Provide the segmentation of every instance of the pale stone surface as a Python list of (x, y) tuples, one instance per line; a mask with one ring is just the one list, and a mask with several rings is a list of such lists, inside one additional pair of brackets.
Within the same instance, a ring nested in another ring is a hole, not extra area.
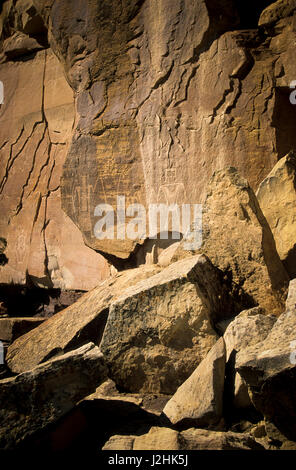
[(5, 379), (0, 382), (0, 415), (1, 419), (0, 442), (0, 449), (15, 449), (18, 444), (31, 438), (64, 415), (74, 407), (76, 403), (93, 390), (107, 377), (107, 370), (102, 353), (94, 344), (90, 343), (82, 347), (43, 364), (29, 371), (12, 378)]
[(133, 450), (156, 450), (154, 449), (163, 450), (169, 450), (167, 449), (178, 450), (180, 447), (179, 440), (179, 436), (178, 432), (171, 429), (166, 428), (160, 429), (162, 428), (152, 427), (149, 432), (145, 435), (136, 437), (133, 444)]
[[(214, 265), (230, 276), (235, 283), (247, 294), (254, 303), (265, 309), (268, 313), (281, 314), (284, 310), (284, 302), (289, 279), (277, 253), (274, 240), (270, 229), (262, 213), (255, 195), (248, 182), (240, 176), (236, 169), (232, 167), (228, 167), (215, 173), (209, 182), (207, 194), (203, 208), (202, 246), (198, 251), (207, 255)], [(186, 256), (186, 252), (181, 249), (186, 246), (182, 240), (176, 258)]]
[(287, 311), (291, 309), (294, 310), (296, 309), (296, 279), (294, 279), (290, 281), (289, 286), (288, 295), (286, 301), (286, 309)]
[(296, 360), (296, 340), (295, 336), (296, 314), (296, 310), (288, 310), (287, 313), (281, 315), (266, 338), (262, 341), (239, 352), (236, 358), (236, 369), (246, 382), (251, 392), (251, 398), (254, 405), (264, 416), (266, 420), (271, 422), (285, 437), (291, 440), (296, 440), (295, 425), (296, 414), (295, 401), (296, 379), (296, 370), (295, 366)]
[(277, 319), (274, 315), (266, 315), (265, 310), (259, 307), (256, 307), (251, 309), (242, 311), (241, 313), (234, 318), (227, 328), (224, 334), (224, 338), (226, 349), (226, 361), (228, 361), (231, 355), (235, 352), (237, 352), (264, 340), (271, 330)]
[(8, 59), (14, 59), (41, 49), (43, 48), (35, 39), (28, 36), (22, 33), (18, 32), (11, 37), (4, 41), (3, 46), (3, 51)]
[(10, 318), (0, 318), (0, 340), (10, 342), (12, 342), (19, 337), (25, 334), (39, 325), (44, 321), (44, 318), (40, 318), (36, 317), (30, 318), (26, 317), (22, 318), (19, 317), (15, 318), (8, 317)]
[(295, 210), (296, 202), (296, 154), (292, 152), (280, 160), (260, 185), (256, 193), (259, 204), (273, 234), (275, 240), (277, 251), (287, 271), (292, 278), (296, 276), (296, 214)]
[(102, 450), (133, 450), (133, 444), (136, 436), (128, 436), (114, 435), (106, 442)]
[(152, 427), (147, 434), (140, 436), (128, 436), (116, 435), (111, 437), (104, 445), (103, 450), (264, 450), (264, 447), (259, 443), (249, 434), (245, 434), (229, 432), (218, 432), (192, 428), (182, 432), (178, 432), (174, 430), (167, 428)]
[(172, 424), (184, 426), (193, 425), (198, 427), (217, 426), (222, 417), (223, 407), (223, 398), (226, 354), (224, 341), (221, 337), (211, 350), (189, 378), (179, 387), (177, 391), (171, 399), (166, 405), (163, 412), (168, 418)]
[(234, 304), (223, 284), (219, 273), (205, 256), (198, 255), (169, 265), (158, 274), (143, 281), (126, 290), (111, 306), (101, 346), (110, 367), (110, 376), (120, 387), (133, 392), (158, 392), (172, 394), (187, 379), (215, 343), (218, 337), (212, 325), (217, 319), (225, 317), (233, 312)]
[(274, 2), (263, 11), (260, 17), (259, 22), (259, 26), (265, 26), (270, 25), (284, 18), (293, 14), (296, 9), (296, 4), (295, 0), (279, 0)]
[(235, 371), (236, 355), (238, 351), (243, 350), (250, 346), (262, 341), (268, 335), (276, 321), (276, 317), (271, 315), (266, 315), (265, 310), (259, 307), (256, 307), (251, 309), (243, 311), (229, 324), (224, 334), (224, 338), (226, 349), (226, 360), (229, 364), (228, 391), (232, 396), (233, 405), (237, 408), (246, 408), (251, 405), (247, 385), (239, 374)]
[(113, 299), (116, 299), (126, 288), (142, 279), (150, 276), (156, 273), (158, 268), (146, 266), (134, 270), (130, 270), (117, 274), (113, 277), (104, 281), (96, 288), (85, 294), (76, 302), (64, 310), (62, 310), (33, 330), (25, 335), (19, 338), (8, 348), (7, 363), (13, 372), (18, 373), (28, 370), (56, 354), (80, 345), (84, 342), (91, 340), (97, 344), (100, 342), (104, 328), (108, 312), (109, 305)]

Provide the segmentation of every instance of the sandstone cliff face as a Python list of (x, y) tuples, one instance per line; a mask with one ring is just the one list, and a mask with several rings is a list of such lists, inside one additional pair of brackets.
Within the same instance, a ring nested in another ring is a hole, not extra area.
[[(83, 240), (90, 247), (123, 260), (129, 258), (139, 240), (98, 240), (94, 235), (95, 218), (94, 209), (98, 204), (107, 203), (116, 208), (116, 195), (126, 195), (126, 203), (200, 203), (204, 194), (207, 181), (214, 171), (230, 164), (236, 167), (255, 189), (272, 168), (296, 143), (294, 129), (296, 111), (288, 99), (289, 85), (296, 75), (293, 54), (295, 35), (294, 18), (295, 2), (261, 0), (248, 9), (235, 0), (170, 1), (166, 0), (127, 0), (122, 3), (112, 0), (75, 2), (75, 9), (70, 0), (14, 1), (7, 0), (3, 4), (0, 23), (3, 56), (0, 74), (5, 87), (5, 102), (1, 109), (1, 213), (1, 235), (7, 238), (9, 264), (1, 273), (1, 282), (25, 283), (26, 271), (37, 284), (69, 288), (89, 288), (108, 274), (107, 265), (101, 257), (83, 247)], [(61, 203), (66, 215), (60, 209)]]

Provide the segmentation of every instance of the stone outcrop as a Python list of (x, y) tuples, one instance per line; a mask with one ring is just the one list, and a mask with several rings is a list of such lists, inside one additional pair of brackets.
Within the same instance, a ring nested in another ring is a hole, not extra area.
[(104, 329), (108, 313), (109, 304), (119, 296), (122, 290), (135, 283), (157, 272), (157, 268), (150, 266), (144, 267), (140, 269), (131, 270), (118, 274), (111, 278), (105, 281), (96, 288), (85, 294), (75, 303), (70, 306), (66, 309), (61, 311), (33, 330), (17, 339), (8, 349), (7, 362), (11, 370), (15, 373), (20, 373), (32, 368), (57, 354), (59, 354), (79, 346), (88, 341), (93, 341), (96, 345), (100, 342)]
[(296, 440), (295, 422), (296, 416), (295, 403), (296, 365), (295, 331), (296, 313), (295, 309), (290, 309), (286, 313), (281, 315), (266, 338), (262, 341), (239, 352), (236, 358), (236, 368), (247, 384), (251, 393), (251, 399), (254, 405), (264, 416), (267, 422), (271, 422), (286, 439)]
[(296, 216), (295, 212), (296, 198), (296, 154), (292, 152), (280, 160), (260, 185), (256, 193), (259, 204), (266, 219), (272, 231), (275, 240), (277, 251), (285, 267), (291, 278), (296, 277)]
[(243, 311), (230, 323), (225, 332), (223, 337), (225, 342), (226, 352), (226, 357), (228, 377), (228, 392), (232, 397), (233, 405), (237, 408), (245, 408), (251, 405), (251, 403), (248, 392), (247, 385), (238, 373), (235, 373), (236, 354), (241, 350), (244, 350), (248, 347), (256, 344), (264, 340), (272, 328), (276, 320), (276, 316), (267, 315), (261, 307), (256, 307), (252, 309)]
[(296, 279), (294, 279), (290, 281), (289, 286), (288, 295), (286, 301), (286, 309), (287, 311), (291, 309), (294, 310), (296, 309)]
[(96, 286), (100, 280), (105, 278), (109, 272), (106, 261), (84, 245), (82, 235), (69, 218), (62, 212), (60, 200), (60, 180), (68, 148), (75, 116), (74, 109), (73, 92), (65, 80), (61, 66), (51, 50), (41, 50), (30, 60), (11, 61), (0, 64), (0, 78), (4, 85), (4, 103), (1, 107), (0, 114), (1, 125), (0, 132), (1, 161), (0, 176), (0, 209), (2, 216), (0, 222), (0, 232), (7, 241), (6, 255), (9, 261), (0, 271), (0, 283), (26, 284), (28, 276), (35, 285), (42, 287), (52, 287), (66, 289), (89, 289)]
[[(289, 278), (278, 256), (271, 231), (263, 215), (253, 191), (246, 180), (240, 176), (235, 168), (230, 167), (216, 172), (211, 179), (208, 188), (208, 192), (203, 207), (202, 244), (199, 251), (207, 255), (215, 266), (231, 277), (232, 281), (250, 297), (250, 303), (260, 306), (270, 313), (279, 314), (284, 311), (284, 302)], [(182, 241), (179, 250), (175, 258), (186, 256), (186, 242)]]
[(14, 449), (19, 445), (24, 444), (30, 439), (37, 438), (39, 433), (55, 422), (73, 408), (77, 402), (94, 390), (107, 376), (107, 371), (102, 354), (94, 344), (89, 344), (45, 363), (29, 371), (12, 378), (5, 379), (0, 382), (0, 415), (1, 419), (0, 442), (0, 448), (8, 450)]
[[(0, 229), (8, 240), (9, 264), (0, 275), (5, 282), (25, 283), (26, 268), (37, 285), (50, 284), (67, 288), (88, 288), (94, 286), (93, 280), (106, 277), (108, 269), (103, 259), (83, 247), (83, 240), (91, 247), (126, 261), (142, 240), (98, 240), (94, 234), (96, 205), (106, 202), (115, 208), (117, 195), (126, 195), (126, 206), (137, 201), (147, 208), (149, 203), (200, 203), (211, 173), (228, 165), (235, 165), (255, 190), (277, 161), (295, 147), (295, 112), (288, 99), (289, 83), (296, 78), (293, 54), (295, 35), (293, 1), (258, 1), (251, 9), (235, 1), (189, 1), (184, 9), (181, 1), (160, 0), (128, 0), (121, 9), (116, 0), (108, 0), (104, 9), (94, 0), (88, 0), (72, 8), (70, 0), (15, 1), (7, 0), (3, 6), (0, 19), (2, 61), (0, 75), (5, 87), (5, 102), (1, 109), (1, 127), (0, 144), (4, 173), (1, 178), (2, 213), (6, 214)], [(59, 85), (53, 95), (48, 79), (53, 66)], [(21, 159), (23, 176), (15, 179)], [(60, 211), (61, 200), (67, 217)], [(9, 110), (13, 108), (18, 111), (11, 116)], [(12, 180), (18, 182), (11, 191)], [(42, 107), (42, 89), (45, 93)], [(62, 76), (61, 65), (67, 78)]]
[[(89, 245), (125, 259), (136, 244), (127, 240), (122, 244), (115, 240), (97, 240), (92, 232), (95, 222), (94, 207), (102, 201), (116, 207), (116, 194), (126, 194), (127, 202), (152, 203), (200, 203), (208, 179), (214, 171), (230, 164), (236, 166), (255, 188), (273, 166), (295, 143), (292, 122), (288, 129), (278, 118), (279, 108), (288, 109), (290, 105), (281, 94), (282, 87), (288, 87), (295, 74), (290, 58), (295, 34), (291, 17), (287, 17), (280, 35), (275, 38), (262, 37), (255, 29), (260, 11), (268, 2), (258, 4), (257, 11), (247, 19), (240, 17), (241, 12), (230, 2), (215, 2), (215, 7), (206, 1), (189, 2), (185, 10), (179, 1), (172, 6), (169, 0), (143, 2), (140, 9), (137, 2), (129, 1), (119, 17), (117, 2), (109, 1), (110, 8), (99, 15), (94, 1), (88, 0), (88, 18), (84, 8), (66, 15), (64, 5), (55, 5), (51, 13), (54, 20), (50, 32), (50, 43), (64, 64), (68, 78), (77, 94), (79, 120), (64, 169), (62, 197), (64, 210), (80, 227)], [(86, 215), (81, 201), (73, 206), (73, 181), (77, 181), (90, 206)], [(106, 53), (98, 56), (91, 33), (95, 29), (100, 30), (99, 49)], [(74, 18), (81, 17), (90, 30), (82, 37), (81, 22), (76, 26)], [(105, 27), (112, 20), (119, 24), (117, 35), (111, 33)], [(80, 154), (84, 155), (87, 148), (87, 157), (79, 166)], [(78, 64), (74, 59), (77, 49), (80, 55)], [(90, 76), (98, 77), (94, 84)]]
[(220, 338), (205, 358), (189, 378), (180, 386), (175, 394), (166, 405), (163, 411), (173, 425), (187, 426), (206, 427), (217, 426), (222, 418), (225, 369), (226, 355), (224, 339)]
[(104, 445), (103, 450), (264, 450), (264, 447), (250, 435), (230, 432), (219, 432), (192, 428), (185, 431), (181, 432), (167, 428), (152, 427), (147, 434), (140, 436), (123, 436), (118, 435), (112, 436), (110, 440)]
[[(0, 6), (0, 379), (0, 448), (74, 449), (80, 438), (82, 451), (95, 449), (164, 450), (295, 448), (296, 339), (295, 247), (296, 93), (296, 67), (294, 57), (296, 38), (296, 0), (257, 0), (251, 4), (237, 0), (84, 0), (4, 0)], [(183, 213), (185, 205), (201, 204), (200, 226), (193, 224), (201, 245), (191, 245), (184, 235), (191, 223)], [(151, 213), (152, 208), (173, 213), (166, 228), (162, 216), (153, 228)], [(54, 314), (48, 321), (22, 318)], [(196, 425), (207, 429), (186, 429)]]
[(218, 337), (213, 327), (215, 322), (232, 314), (234, 305), (224, 285), (219, 273), (205, 256), (198, 255), (172, 264), (157, 274), (130, 287), (116, 300), (112, 303), (102, 341), (101, 347), (110, 368), (110, 376), (121, 388), (136, 392), (143, 391), (150, 392), (173, 393), (190, 375), (215, 343)]
[(279, 21), (287, 17), (292, 16), (296, 9), (295, 0), (279, 0), (274, 2), (263, 11), (260, 17), (258, 22), (259, 26), (270, 26)]

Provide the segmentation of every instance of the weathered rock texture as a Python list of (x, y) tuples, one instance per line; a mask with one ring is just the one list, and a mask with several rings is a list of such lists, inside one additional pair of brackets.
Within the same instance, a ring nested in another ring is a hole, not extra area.
[(256, 194), (259, 203), (263, 213), (272, 231), (275, 240), (277, 251), (287, 271), (292, 278), (296, 276), (296, 181), (296, 154), (292, 152), (280, 160), (260, 185)]
[[(57, 354), (63, 353), (88, 341), (92, 341), (98, 345), (102, 337), (108, 313), (109, 304), (118, 297), (124, 289), (133, 284), (154, 274), (159, 270), (155, 267), (151, 266), (145, 266), (138, 269), (125, 271), (124, 273), (120, 273), (109, 279), (104, 281), (96, 288), (85, 294), (76, 302), (66, 309), (59, 312), (55, 315), (30, 332), (17, 339), (9, 348), (6, 360), (11, 370), (16, 373), (20, 373), (32, 368)], [(119, 336), (121, 331), (117, 331)]]
[(178, 432), (168, 428), (164, 428), (152, 427), (147, 434), (139, 436), (122, 436), (118, 435), (112, 436), (110, 440), (104, 445), (103, 450), (264, 450), (264, 447), (254, 439), (251, 435), (229, 432), (218, 432), (192, 428), (182, 432)]
[(244, 408), (250, 406), (251, 404), (246, 384), (239, 374), (235, 372), (236, 355), (239, 351), (262, 341), (266, 338), (273, 326), (276, 320), (276, 316), (267, 315), (263, 309), (258, 306), (253, 309), (242, 311), (228, 326), (223, 337), (225, 342), (226, 352), (228, 388), (227, 392), (231, 397), (234, 406), (238, 408)]
[(286, 301), (286, 309), (287, 311), (291, 309), (294, 310), (296, 309), (296, 279), (294, 279), (290, 281), (289, 286), (288, 295)]
[(51, 50), (39, 51), (31, 60), (0, 64), (0, 77), (4, 84), (5, 99), (0, 111), (1, 126), (0, 131), (1, 153), (0, 182), (0, 210), (2, 215), (0, 223), (0, 232), (7, 240), (6, 256), (10, 262), (1, 268), (0, 279), (2, 283), (26, 284), (26, 275), (37, 285), (70, 289), (88, 289), (94, 286), (107, 275), (108, 271), (106, 263), (101, 256), (94, 253), (84, 245), (81, 234), (70, 219), (62, 212), (60, 200), (60, 179), (71, 135), (74, 118), (73, 92), (64, 78), (61, 66)]
[(94, 344), (89, 344), (43, 364), (32, 370), (11, 378), (0, 381), (0, 415), (1, 419), (0, 440), (0, 449), (14, 449), (22, 442), (34, 437), (72, 409), (76, 403), (87, 395), (106, 379), (107, 371), (102, 354)]
[[(273, 236), (259, 206), (256, 196), (246, 180), (240, 176), (235, 168), (229, 167), (215, 173), (210, 181), (207, 194), (203, 208), (202, 244), (199, 251), (206, 254), (214, 264), (234, 281), (239, 291), (240, 289), (248, 295), (250, 304), (259, 305), (264, 308), (270, 313), (281, 314), (284, 310), (284, 302), (289, 279), (277, 253)], [(186, 243), (182, 241), (176, 253), (175, 258), (186, 256)]]
[(223, 338), (220, 338), (205, 358), (189, 378), (180, 386), (175, 394), (166, 405), (163, 412), (169, 419), (172, 424), (184, 426), (208, 427), (218, 425), (222, 417), (223, 409), (223, 399), (226, 357), (225, 344)]
[(296, 440), (295, 422), (296, 416), (295, 398), (296, 384), (296, 358), (295, 335), (296, 313), (295, 309), (290, 309), (277, 320), (268, 336), (263, 341), (241, 351), (237, 354), (236, 361), (236, 368), (247, 384), (251, 392), (251, 398), (254, 405), (264, 416), (266, 420), (272, 423), (282, 435), (291, 440)]
[(234, 305), (224, 286), (219, 273), (204, 255), (198, 255), (172, 264), (156, 275), (145, 280), (126, 290), (111, 306), (109, 315), (101, 346), (110, 367), (111, 378), (120, 386), (131, 391), (140, 391), (172, 393), (187, 379), (215, 343), (218, 337), (213, 327), (215, 321), (229, 316), (233, 311)]
[[(295, 127), (296, 111), (289, 101), (289, 85), (296, 75), (293, 57), (295, 37), (294, 2), (279, 1), (261, 13), (273, 0), (259, 0), (251, 7), (235, 0), (188, 0), (185, 4), (180, 0), (127, 0), (122, 4), (114, 0), (99, 2), (95, 0), (78, 1), (73, 9), (71, 0), (5, 0), (0, 17), (2, 60), (0, 76), (5, 88), (5, 102), (1, 109), (1, 125), (0, 146), (2, 154), (1, 211), (5, 211), (0, 230), (7, 236), (9, 265), (0, 274), (4, 281), (25, 282), (26, 269), (35, 282), (82, 288), (92, 286), (93, 280), (105, 276), (107, 267), (100, 257), (83, 248), (80, 230), (88, 246), (127, 260), (137, 241), (123, 240), (98, 240), (94, 235), (94, 208), (102, 202), (115, 206), (117, 194), (126, 195), (126, 203), (200, 203), (210, 174), (230, 164), (234, 165), (255, 189), (279, 159), (296, 146)], [(60, 190), (64, 210), (78, 228), (60, 211)], [(64, 68), (68, 85), (62, 75), (57, 59)], [(74, 92), (75, 112), (71, 88)]]

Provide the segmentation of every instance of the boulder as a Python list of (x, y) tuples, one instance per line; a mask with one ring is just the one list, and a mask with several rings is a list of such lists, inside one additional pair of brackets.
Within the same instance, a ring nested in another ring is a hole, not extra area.
[(158, 274), (138, 283), (124, 292), (122, 296), (112, 303), (101, 345), (102, 350), (110, 367), (110, 376), (122, 389), (137, 392), (148, 392), (172, 394), (191, 374), (216, 342), (218, 337), (213, 327), (214, 322), (233, 313), (233, 303), (220, 277), (220, 273), (204, 255), (197, 255), (170, 265)]
[(290, 440), (296, 440), (296, 429), (295, 425), (296, 415), (295, 395), (296, 391), (296, 343), (295, 338), (296, 316), (296, 310), (287, 310), (287, 312), (281, 315), (266, 338), (262, 341), (258, 343), (240, 351), (236, 357), (236, 369), (248, 385), (251, 395), (251, 400), (258, 411), (264, 415), (266, 421), (272, 423), (278, 430), (283, 435)]
[(33, 318), (24, 317), (22, 318), (18, 317), (16, 318), (8, 317), (6, 318), (0, 318), (0, 340), (9, 342), (13, 342), (15, 340), (19, 337), (25, 334), (38, 326), (44, 321), (44, 318), (33, 317)]
[(291, 152), (286, 156), (281, 158), (272, 170), (260, 185), (256, 193), (260, 207), (270, 227), (274, 237), (277, 251), (285, 267), (291, 278), (296, 277), (296, 215), (295, 211), (296, 199), (296, 154)]
[(264, 450), (264, 447), (253, 438), (250, 434), (229, 432), (219, 432), (193, 428), (180, 432), (168, 428), (158, 427), (152, 427), (148, 433), (140, 436), (130, 436), (114, 435), (104, 445), (103, 450)]
[(163, 412), (168, 418), (173, 425), (204, 427), (218, 425), (222, 417), (223, 409), (224, 375), (225, 377), (225, 343), (221, 337), (211, 350), (189, 378), (179, 387), (177, 391), (165, 406)]
[(296, 308), (296, 279), (294, 279), (290, 281), (289, 286), (288, 295), (286, 301), (286, 309), (287, 311), (291, 309), (291, 310), (295, 310)]
[(246, 408), (252, 405), (249, 397), (247, 385), (239, 374), (235, 372), (235, 365), (237, 352), (261, 341), (268, 335), (273, 326), (276, 321), (277, 317), (273, 315), (266, 315), (265, 310), (259, 307), (255, 307), (251, 309), (243, 311), (229, 324), (224, 334), (224, 338), (226, 349), (227, 373), (227, 385), (228, 397), (236, 408)]
[(32, 439), (37, 439), (40, 432), (45, 430), (50, 425), (55, 422), (73, 408), (77, 402), (87, 395), (107, 378), (107, 370), (102, 353), (94, 344), (90, 343), (82, 347), (45, 363), (17, 376), (0, 381), (0, 416), (1, 420), (0, 439), (0, 449), (15, 449), (20, 445), (24, 445)]
[(268, 26), (272, 25), (280, 20), (293, 14), (296, 9), (296, 4), (295, 0), (279, 0), (274, 2), (265, 9), (263, 11), (260, 16), (258, 26)]
[[(277, 253), (274, 240), (269, 226), (262, 213), (255, 195), (246, 179), (242, 178), (235, 168), (229, 167), (222, 170), (215, 172), (210, 181), (206, 198), (203, 207), (202, 245), (198, 251), (204, 253), (211, 259), (212, 263), (229, 276), (238, 288), (238, 295), (241, 289), (249, 297), (249, 307), (259, 305), (264, 308), (270, 313), (279, 314), (284, 311), (284, 302), (289, 279)], [(180, 248), (175, 258), (187, 256), (186, 243), (181, 241)]]
[(230, 360), (232, 355), (243, 349), (245, 349), (249, 346), (256, 344), (266, 338), (278, 318), (273, 315), (266, 315), (265, 310), (260, 307), (254, 307), (254, 308), (242, 311), (241, 313), (234, 318), (227, 328), (224, 334), (224, 338), (226, 350), (226, 361)]
[(35, 51), (39, 50), (44, 48), (37, 42), (37, 40), (27, 35), (20, 32), (17, 32), (11, 37), (4, 41), (3, 50), (6, 56), (9, 60), (21, 57), (22, 56), (27, 55)]
[(15, 373), (20, 373), (32, 368), (54, 356), (79, 346), (86, 342), (91, 341), (99, 345), (103, 332), (108, 314), (108, 309), (111, 301), (120, 295), (124, 289), (140, 280), (150, 276), (158, 271), (156, 267), (148, 266), (119, 273), (113, 277), (106, 280), (96, 288), (80, 297), (79, 300), (64, 310), (59, 312), (33, 330), (19, 338), (8, 348), (7, 359), (8, 366)]

